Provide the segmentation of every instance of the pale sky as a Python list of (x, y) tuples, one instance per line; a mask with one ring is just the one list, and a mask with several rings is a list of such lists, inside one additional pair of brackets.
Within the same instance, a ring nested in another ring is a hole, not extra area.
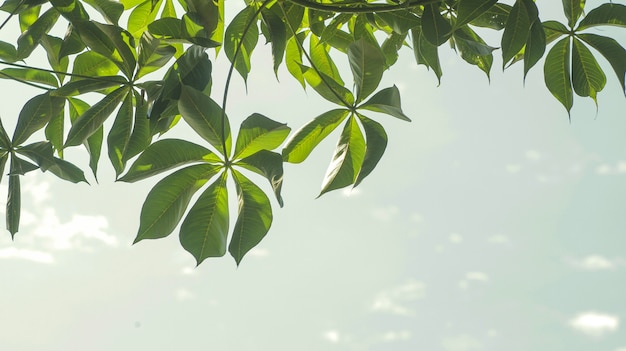
[[(390, 140), (386, 155), (373, 173), (355, 191), (336, 191), (314, 201), (339, 134), (334, 133), (301, 165), (286, 165), (283, 209), (274, 202), (274, 223), (267, 237), (237, 267), (231, 257), (209, 259), (196, 269), (194, 259), (180, 247), (176, 232), (165, 239), (132, 245), (143, 200), (156, 179), (133, 184), (116, 183), (104, 152), (98, 183), (73, 185), (56, 179), (53, 175), (31, 172), (22, 179), (22, 227), (12, 243), (8, 231), (0, 236), (0, 350), (22, 351), (111, 350), (117, 351), (207, 349), (242, 351), (341, 350), (516, 351), (539, 350), (570, 351), (626, 351), (626, 216), (622, 213), (626, 205), (626, 103), (613, 72), (607, 67), (607, 87), (599, 95), (599, 111), (590, 99), (576, 99), (570, 122), (565, 111), (543, 86), (541, 65), (532, 70), (523, 87), (521, 64), (502, 73), (497, 51), (491, 81), (442, 46), (444, 76), (439, 87), (433, 73), (416, 66), (408, 49), (381, 85), (381, 89), (395, 84), (401, 89), (404, 112), (414, 120), (410, 124), (387, 116), (370, 114), (386, 127)], [(254, 111), (288, 124), (294, 129), (333, 106), (311, 92), (305, 94), (284, 69), (280, 73), (280, 84), (274, 79), (268, 50), (259, 48), (248, 82), (248, 96), (239, 77), (234, 79), (227, 111), (234, 127)], [(0, 81), (4, 94), (2, 121), (11, 136), (21, 105), (37, 92), (11, 82)], [(216, 63), (213, 90), (219, 93), (225, 77), (225, 56)], [(75, 147), (65, 156), (88, 170), (84, 150)], [(167, 136), (199, 139), (184, 129)], [(0, 187), (0, 199), (6, 199), (6, 177)], [(3, 33), (1, 40), (10, 41), (14, 38)], [(350, 81), (349, 70), (344, 70), (344, 80)]]

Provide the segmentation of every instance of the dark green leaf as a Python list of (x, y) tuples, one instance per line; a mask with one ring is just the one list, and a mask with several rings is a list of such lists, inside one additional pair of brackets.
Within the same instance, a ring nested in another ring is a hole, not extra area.
[(461, 27), (466, 24), (476, 19), (487, 12), (487, 10), (491, 9), (497, 2), (497, 0), (459, 0), (457, 7), (457, 19), (454, 27)]
[(37, 142), (17, 149), (17, 152), (28, 157), (36, 163), (43, 172), (49, 171), (58, 177), (73, 183), (86, 182), (83, 171), (74, 165), (64, 160), (54, 157), (52, 146), (49, 142)]
[(261, 150), (272, 150), (281, 145), (291, 130), (286, 124), (274, 121), (258, 113), (254, 113), (244, 120), (241, 125), (237, 139), (233, 159), (239, 159), (247, 157)]
[(384, 153), (387, 145), (387, 135), (382, 125), (364, 116), (359, 114), (359, 118), (365, 132), (366, 138), (366, 148), (363, 163), (360, 171), (354, 183), (355, 188), (374, 170)]
[(119, 19), (124, 10), (124, 6), (120, 2), (116, 1), (106, 0), (82, 0), (88, 4), (95, 9), (105, 18), (107, 22), (117, 25)]
[[(19, 229), (20, 216), (21, 208), (21, 200), (20, 177), (19, 175), (9, 175), (8, 193), (6, 207), (6, 228), (11, 233), (12, 239)], [(13, 160), (10, 167), (13, 168)]]
[(238, 215), (228, 249), (238, 266), (245, 254), (259, 243), (268, 232), (272, 222), (272, 212), (271, 205), (268, 198), (262, 190), (239, 172), (234, 169), (232, 173), (235, 181), (239, 203)]
[(53, 148), (57, 151), (59, 156), (63, 159), (63, 151), (64, 129), (65, 124), (64, 122), (65, 114), (62, 109), (57, 115), (53, 116), (46, 126), (45, 129), (45, 135), (47, 140), (51, 143)]
[(584, 97), (589, 96), (597, 103), (596, 97), (597, 93), (603, 89), (606, 83), (606, 78), (603, 71), (591, 52), (589, 50), (580, 40), (573, 38), (572, 65), (572, 83), (574, 91), (580, 96)]
[(545, 39), (546, 45), (561, 37), (563, 35), (569, 33), (569, 30), (561, 23), (557, 21), (546, 21), (542, 23), (545, 35)]
[(128, 81), (124, 77), (118, 76), (102, 76), (97, 79), (84, 79), (72, 81), (55, 90), (50, 92), (50, 96), (66, 97), (70, 97), (79, 95), (90, 92), (99, 91), (115, 87), (120, 87), (120, 85), (125, 83)]
[(0, 149), (4, 149), (7, 150), (11, 149), (12, 143), (2, 123), (1, 119), (0, 118)]
[(610, 3), (605, 3), (590, 11), (581, 21), (576, 31), (577, 31), (596, 26), (607, 25), (623, 27), (626, 27), (626, 5)]
[(405, 121), (412, 121), (403, 112), (401, 108), (401, 103), (400, 94), (398, 89), (395, 85), (391, 87), (381, 90), (373, 96), (366, 102), (358, 107), (360, 109), (364, 109), (376, 112), (387, 114)]
[(60, 12), (62, 16), (72, 23), (84, 21), (89, 21), (89, 16), (85, 10), (80, 0), (50, 0), (50, 2), (56, 10)]
[(496, 30), (500, 30), (505, 28), (508, 17), (512, 8), (510, 5), (499, 3), (497, 3), (469, 23), (474, 26), (489, 28)]
[(350, 111), (345, 109), (335, 109), (322, 114), (316, 117), (293, 134), (288, 140), (282, 151), (284, 161), (292, 163), (299, 163), (304, 161), (315, 147), (339, 125), (347, 116)]
[(381, 50), (385, 58), (385, 64), (388, 68), (397, 62), (398, 56), (398, 52), (402, 47), (408, 34), (398, 34), (394, 32), (385, 39), (385, 40), (381, 46)]
[[(223, 47), (227, 57), (246, 82), (251, 67), (250, 60), (252, 52), (256, 46), (259, 35), (258, 28), (256, 22), (257, 20), (254, 7), (248, 6), (235, 16), (226, 29), (224, 43)], [(248, 30), (244, 33), (247, 28)]]
[(492, 51), (497, 49), (486, 44), (482, 38), (467, 25), (456, 30), (453, 36), (455, 45), (461, 57), (467, 62), (478, 67), (487, 74), (488, 79), (489, 78), (491, 66), (492, 66), (493, 58)]
[(42, 128), (49, 122), (51, 118), (59, 113), (63, 108), (65, 100), (57, 97), (53, 97), (48, 93), (36, 96), (28, 101), (23, 107), (19, 115), (17, 124), (12, 138), (13, 144), (16, 146), (21, 144), (29, 138), (33, 133)]
[(187, 167), (177, 171), (169, 175), (157, 183), (150, 191), (142, 207), (140, 218), (140, 226), (134, 244), (144, 239), (156, 239), (168, 236), (178, 224), (184, 213), (194, 193), (198, 190), (212, 177), (219, 171), (219, 166), (204, 163)]
[(167, 62), (173, 57), (176, 52), (176, 48), (170, 45), (162, 44), (160, 40), (155, 38), (150, 33), (145, 32), (141, 38), (139, 48), (138, 64), (139, 68), (136, 75), (136, 79), (164, 67)]
[(183, 26), (182, 20), (175, 18), (165, 17), (148, 24), (148, 29), (150, 33), (156, 36), (167, 38), (176, 39), (183, 39), (182, 24)]
[[(98, 164), (101, 152), (104, 135), (103, 127), (101, 126), (83, 143), (89, 154), (89, 167), (97, 181), (97, 172)], [(76, 98), (68, 98), (70, 117), (71, 122), (73, 123), (91, 107), (88, 103)]]
[(2, 179), (3, 178), (6, 164), (9, 157), (9, 153), (5, 151), (1, 151), (0, 154), (0, 183)]
[(618, 42), (611, 38), (592, 34), (580, 34), (577, 36), (603, 55), (613, 68), (621, 85), (622, 91), (626, 92), (625, 82), (626, 68), (626, 51)]
[(395, 33), (400, 34), (406, 34), (410, 30), (416, 27), (420, 26), (421, 23), (419, 18), (415, 15), (407, 10), (402, 9), (397, 11), (376, 13), (376, 16), (383, 20)]
[(436, 75), (440, 84), (441, 81), (442, 71), (438, 54), (438, 47), (430, 43), (424, 36), (420, 28), (416, 28), (412, 30), (413, 48), (414, 54), (417, 64), (424, 64), (428, 69), (432, 69)]
[(83, 43), (96, 52), (106, 57), (116, 64), (127, 77), (132, 77), (136, 63), (136, 55), (133, 46), (133, 38), (128, 32), (119, 27), (112, 25), (108, 25), (90, 21), (91, 22), (80, 22), (74, 23), (75, 28), (78, 30)]
[(324, 178), (321, 191), (319, 196), (323, 195), (324, 193), (350, 185), (354, 183), (361, 169), (364, 160), (365, 152), (365, 140), (354, 116), (351, 116), (345, 125), (337, 145), (331, 162)]
[(24, 175), (29, 172), (39, 169), (37, 165), (31, 163), (16, 156), (15, 157), (15, 153), (11, 153), (11, 162), (10, 171), (9, 175)]
[(546, 86), (555, 98), (560, 101), (569, 113), (573, 104), (573, 96), (572, 87), (569, 70), (570, 66), (570, 39), (567, 37), (556, 43), (548, 53), (545, 60), (544, 67), (544, 78)]
[(285, 24), (277, 14), (270, 10), (263, 10), (261, 13), (262, 18), (269, 31), (270, 39), (272, 50), (273, 65), (275, 74), (277, 74), (278, 68), (282, 62), (285, 53), (287, 37), (287, 32)]
[(122, 161), (126, 162), (146, 149), (151, 143), (152, 139), (152, 135), (150, 131), (150, 122), (147, 116), (147, 102), (141, 97), (139, 93), (134, 92), (136, 104), (135, 105), (134, 126), (127, 147), (123, 156)]
[(202, 162), (219, 162), (220, 160), (216, 155), (209, 150), (199, 145), (184, 140), (176, 139), (164, 139), (156, 142), (149, 146), (145, 150), (131, 166), (127, 173), (117, 180), (130, 183), (138, 181), (166, 171), (186, 164)]
[(358, 103), (375, 91), (379, 84), (385, 69), (385, 59), (380, 50), (369, 44), (365, 39), (361, 39), (351, 44), (348, 50), (348, 57), (350, 65), (354, 78), (357, 93), (356, 102)]
[(227, 172), (223, 172), (219, 179), (209, 186), (200, 196), (187, 215), (180, 228), (180, 241), (182, 246), (195, 257), (198, 265), (205, 259), (209, 257), (222, 257), (226, 252), (229, 224), (228, 194), (226, 184), (227, 176)]
[(543, 28), (541, 21), (535, 21), (531, 26), (529, 35), (527, 39), (526, 45), (524, 51), (524, 79), (531, 68), (542, 58), (545, 51), (546, 45), (546, 35)]
[(281, 194), (283, 179), (283, 160), (280, 154), (266, 150), (261, 150), (256, 153), (241, 160), (236, 162), (236, 165), (257, 173), (265, 177), (269, 181), (278, 202), (281, 207), (283, 206), (283, 200)]
[(563, 9), (566, 17), (568, 19), (568, 23), (569, 27), (574, 28), (576, 23), (583, 11), (585, 4), (586, 0), (562, 0), (563, 5)]
[(421, 19), (421, 28), (425, 38), (432, 44), (436, 46), (442, 45), (444, 43), (450, 38), (452, 27), (449, 21), (442, 16), (440, 12), (438, 3), (432, 3), (424, 6), (424, 12)]
[(532, 23), (537, 20), (538, 13), (537, 12), (536, 6), (532, 0), (516, 0), (508, 18), (501, 42), (503, 61), (503, 67), (523, 48), (526, 42)]
[(123, 171), (126, 164), (123, 159), (124, 154), (129, 142), (133, 124), (133, 94), (127, 94), (122, 104), (118, 110), (115, 120), (111, 128), (107, 138), (108, 155), (116, 174), (116, 179)]
[(0, 59), (7, 62), (14, 62), (18, 60), (16, 48), (11, 44), (3, 41), (0, 41)]

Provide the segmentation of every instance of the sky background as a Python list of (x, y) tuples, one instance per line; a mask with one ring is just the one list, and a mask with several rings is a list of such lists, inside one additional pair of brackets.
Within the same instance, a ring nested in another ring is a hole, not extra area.
[[(386, 127), (390, 139), (386, 154), (376, 170), (355, 191), (336, 191), (315, 200), (339, 133), (334, 133), (301, 165), (285, 165), (284, 208), (280, 209), (274, 200), (274, 222), (268, 236), (237, 267), (231, 257), (209, 259), (195, 269), (195, 259), (181, 248), (176, 233), (165, 239), (132, 245), (143, 200), (156, 179), (133, 184), (116, 183), (104, 152), (98, 184), (71, 184), (39, 172), (28, 173), (22, 180), (22, 223), (14, 242), (7, 231), (0, 239), (0, 350), (28, 351), (51, 350), (177, 350), (205, 348), (240, 351), (271, 350), (419, 350), (440, 351), (511, 350), (626, 351), (626, 215), (626, 103), (613, 72), (607, 68), (608, 85), (599, 96), (599, 110), (590, 99), (576, 99), (571, 118), (543, 85), (541, 65), (530, 72), (524, 88), (520, 63), (503, 73), (497, 51), (490, 83), (481, 71), (469, 66), (445, 47), (441, 47), (444, 75), (439, 88), (433, 73), (416, 66), (408, 49), (381, 84), (381, 89), (396, 84), (401, 91), (404, 111), (414, 120), (411, 124), (383, 115), (370, 114)], [(277, 84), (272, 73), (269, 50), (258, 46), (246, 96), (242, 80), (235, 76), (227, 109), (233, 127), (255, 111), (296, 128), (332, 107), (312, 92), (304, 93), (284, 69)], [(11, 135), (21, 107), (37, 91), (2, 80), (2, 121)], [(221, 55), (214, 69), (214, 91), (219, 95), (227, 67)], [(84, 149), (72, 148), (65, 156), (88, 170)], [(542, 19), (565, 19), (556, 5), (542, 12)], [(168, 136), (199, 140), (183, 127)], [(6, 198), (6, 177), (0, 187), (0, 198)], [(345, 61), (343, 79), (351, 80)], [(10, 31), (0, 39), (14, 41)], [(594, 8), (600, 1), (588, 1), (588, 8)]]

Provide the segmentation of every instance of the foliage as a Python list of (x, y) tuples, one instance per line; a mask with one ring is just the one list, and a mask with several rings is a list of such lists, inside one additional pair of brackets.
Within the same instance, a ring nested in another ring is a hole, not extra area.
[[(441, 80), (443, 73), (438, 49), (447, 42), (463, 60), (490, 75), (496, 48), (481, 38), (483, 31), (502, 32), (500, 46), (503, 68), (522, 61), (524, 75), (543, 59), (545, 84), (553, 96), (570, 112), (576, 95), (596, 100), (607, 79), (596, 58), (601, 56), (615, 70), (621, 89), (625, 90), (626, 50), (613, 38), (593, 33), (596, 26), (626, 26), (626, 6), (609, 2), (589, 9), (583, 0), (562, 0), (565, 22), (540, 20), (540, 12), (534, 0), (514, 0), (511, 5), (494, 0), (414, 0), (379, 2), (367, 0), (276, 0), (248, 1), (229, 23), (224, 21), (225, 0), (49, 0), (6, 0), (0, 8), (8, 17), (0, 27), (18, 25), (21, 35), (12, 42), (0, 41), (0, 77), (42, 89), (42, 93), (29, 100), (22, 109), (12, 138), (0, 123), (0, 177), (9, 161), (6, 225), (12, 236), (19, 230), (21, 175), (40, 168), (70, 182), (87, 182), (82, 170), (63, 158), (65, 148), (83, 145), (90, 158), (90, 169), (96, 179), (106, 135), (106, 153), (119, 181), (134, 182), (168, 172), (150, 191), (143, 206), (136, 241), (166, 237), (179, 226), (180, 243), (200, 263), (208, 257), (224, 256), (227, 249), (239, 265), (245, 254), (262, 240), (272, 225), (272, 207), (268, 195), (245, 174), (252, 172), (266, 178), (280, 207), (284, 162), (301, 163), (335, 128), (342, 130), (319, 194), (350, 186), (357, 186), (374, 170), (384, 153), (389, 138), (382, 124), (369, 116), (372, 112), (410, 122), (401, 107), (400, 93), (395, 86), (379, 88), (384, 72), (397, 61), (400, 49), (412, 50), (417, 64), (426, 66)], [(226, 111), (227, 89), (221, 105), (212, 99), (212, 62), (206, 51), (223, 52), (231, 63), (227, 86), (234, 70), (246, 81), (260, 36), (270, 43), (274, 73), (282, 66), (305, 88), (310, 87), (333, 106), (294, 132), (287, 126), (255, 112), (241, 122), (235, 140)], [(166, 138), (154, 141), (182, 121), (191, 127), (206, 143), (201, 146), (185, 140)], [(232, 230), (229, 209), (229, 178), (233, 180), (239, 209)], [(35, 67), (21, 63), (44, 51), (50, 68)], [(347, 84), (335, 62), (347, 57), (353, 81)], [(28, 142), (35, 132), (44, 129), (45, 141)], [(97, 102), (89, 104), (82, 95), (98, 96)], [(103, 123), (113, 117), (113, 125), (104, 131)]]

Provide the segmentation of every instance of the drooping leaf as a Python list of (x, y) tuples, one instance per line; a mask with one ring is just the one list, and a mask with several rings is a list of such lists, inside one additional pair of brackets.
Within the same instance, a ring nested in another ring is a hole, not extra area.
[(406, 34), (410, 30), (416, 27), (420, 26), (421, 22), (419, 18), (414, 14), (407, 10), (397, 10), (399, 11), (386, 12), (382, 12), (376, 13), (376, 16), (383, 20), (395, 33), (400, 34)]
[(259, 36), (258, 27), (256, 23), (257, 19), (254, 7), (248, 6), (235, 16), (226, 29), (223, 48), (229, 60), (245, 81), (251, 68), (250, 59), (252, 52), (256, 46)]
[(65, 114), (62, 109), (57, 115), (53, 116), (48, 123), (45, 128), (45, 136), (47, 140), (51, 143), (53, 148), (58, 152), (59, 157), (63, 158), (64, 131), (65, 121)]
[(229, 121), (225, 114), (222, 121), (222, 110), (216, 102), (206, 95), (196, 89), (183, 85), (178, 103), (178, 108), (185, 121), (203, 138), (207, 141), (220, 152), (225, 152), (227, 157), (230, 155), (231, 146), (232, 142)]
[(459, 28), (483, 15), (497, 3), (497, 0), (459, 0), (457, 7), (457, 18), (455, 23), (455, 27)]
[(358, 103), (375, 91), (379, 84), (385, 69), (385, 59), (380, 50), (373, 46), (363, 39), (361, 39), (351, 44), (348, 50), (348, 57), (350, 65), (354, 78), (356, 90), (356, 103)]
[(477, 17), (470, 22), (471, 25), (475, 26), (488, 28), (496, 30), (500, 30), (505, 28), (507, 20), (512, 8), (510, 5), (499, 3), (497, 3)]
[(1, 118), (0, 121), (0, 149), (8, 150), (11, 148), (12, 144), (11, 140), (8, 135), (2, 123)]
[(626, 92), (625, 80), (626, 72), (626, 51), (617, 41), (612, 38), (591, 34), (579, 34), (578, 37), (594, 48), (601, 54), (602, 54), (612, 67), (621, 85), (622, 91)]
[(248, 117), (242, 122), (237, 139), (233, 159), (239, 159), (247, 157), (261, 150), (272, 150), (281, 145), (291, 130), (286, 124), (274, 121), (258, 113), (254, 113)]
[(87, 12), (84, 8), (80, 0), (50, 0), (50, 2), (56, 10), (60, 12), (63, 17), (72, 23), (78, 22), (89, 21), (89, 16)]
[(84, 79), (71, 81), (59, 88), (50, 92), (50, 96), (65, 97), (70, 97), (80, 95), (85, 93), (104, 90), (115, 87), (120, 87), (121, 84), (127, 83), (126, 79), (120, 76), (101, 76), (97, 79)]
[(359, 114), (359, 118), (365, 132), (366, 138), (366, 145), (365, 154), (362, 166), (354, 183), (355, 188), (374, 170), (384, 153), (387, 145), (387, 135), (382, 125), (371, 119)]
[(221, 176), (202, 193), (196, 202), (192, 207), (181, 225), (179, 238), (182, 246), (195, 257), (198, 265), (205, 259), (209, 257), (221, 257), (225, 255), (227, 244), (229, 225), (228, 193), (226, 184), (227, 176), (227, 172), (223, 172)]
[(6, 227), (12, 237), (18, 232), (19, 228), (21, 209), (21, 199), (20, 176), (14, 173), (13, 167), (15, 158), (12, 154), (11, 167), (11, 174), (9, 177), (8, 192), (6, 206)]
[(43, 172), (49, 171), (62, 179), (75, 183), (83, 182), (88, 183), (81, 169), (67, 161), (54, 157), (52, 146), (49, 142), (38, 142), (22, 147), (16, 150), (20, 154), (26, 156), (35, 162)]
[(569, 113), (573, 104), (573, 97), (572, 86), (569, 69), (570, 67), (570, 39), (566, 37), (557, 42), (547, 54), (544, 65), (544, 78), (546, 86), (555, 98), (560, 101)]
[[(101, 126), (83, 143), (89, 154), (89, 167), (97, 181), (97, 174), (98, 164), (101, 152), (104, 135), (103, 127)], [(92, 106), (77, 98), (68, 98), (69, 114), (72, 124)]]
[(0, 151), (0, 182), (1, 182), (3, 177), (5, 173), (4, 174), (6, 164), (9, 157), (9, 153), (6, 151)]
[(544, 31), (542, 23), (539, 21), (535, 21), (531, 26), (529, 34), (524, 51), (524, 80), (529, 70), (544, 56), (546, 45), (546, 35)]
[(360, 109), (364, 109), (376, 112), (387, 114), (405, 121), (412, 121), (402, 112), (401, 105), (400, 94), (398, 89), (395, 85), (391, 87), (383, 89), (374, 95), (366, 102), (358, 107)]
[(565, 15), (568, 20), (569, 27), (573, 28), (580, 17), (583, 11), (585, 4), (586, 0), (562, 0), (563, 8)]
[(278, 69), (283, 60), (285, 52), (287, 40), (287, 31), (286, 26), (282, 19), (273, 11), (264, 9), (260, 12), (264, 23), (267, 27), (269, 32), (272, 51), (273, 65), (275, 74), (277, 75)]
[(142, 207), (140, 218), (140, 224), (137, 236), (133, 242), (136, 243), (145, 239), (156, 239), (165, 237), (169, 235), (179, 223), (194, 193), (198, 190), (212, 177), (219, 171), (219, 166), (203, 163), (204, 164), (193, 165), (179, 170), (165, 177), (154, 186), (149, 193)]
[(339, 125), (348, 115), (350, 111), (345, 109), (336, 109), (324, 113), (316, 117), (293, 134), (287, 141), (283, 149), (282, 153), (284, 161), (292, 163), (301, 163), (306, 159), (315, 147)]
[(119, 67), (126, 77), (132, 77), (136, 64), (136, 54), (134, 48), (132, 36), (125, 30), (117, 26), (97, 23), (89, 20), (89, 22), (78, 22), (73, 24), (79, 32), (80, 37), (84, 44), (96, 52), (106, 57)]
[(7, 62), (14, 62), (18, 60), (16, 48), (11, 44), (3, 41), (0, 41), (0, 59)]
[(438, 54), (438, 47), (430, 43), (424, 36), (420, 28), (412, 28), (413, 49), (415, 58), (418, 65), (421, 64), (432, 70), (436, 74), (439, 84), (441, 81), (442, 71)]
[(11, 163), (9, 176), (16, 175), (24, 175), (29, 172), (39, 169), (37, 165), (23, 159), (17, 157), (15, 153), (11, 153)]
[(579, 40), (575, 38), (573, 39), (572, 62), (572, 83), (574, 91), (577, 95), (585, 97), (590, 96), (597, 105), (596, 94), (603, 89), (606, 83), (606, 77), (600, 66), (588, 48)]
[(260, 188), (236, 170), (232, 170), (232, 174), (235, 181), (239, 202), (238, 215), (228, 249), (238, 266), (246, 253), (257, 245), (262, 240), (269, 230), (273, 218), (271, 206), (268, 198)]
[(48, 92), (34, 97), (25, 104), (19, 114), (18, 121), (12, 138), (13, 144), (16, 146), (21, 144), (29, 138), (32, 134), (45, 126), (53, 116), (57, 115), (63, 108), (65, 100), (61, 98), (51, 96)]
[(58, 81), (56, 77), (50, 73), (28, 68), (6, 68), (1, 70), (0, 71), (0, 78), (10, 79), (14, 79), (19, 81), (23, 81), (44, 84), (51, 87), (58, 87)]
[(331, 162), (328, 168), (322, 184), (322, 189), (319, 196), (323, 195), (324, 193), (350, 185), (354, 183), (361, 169), (364, 160), (365, 152), (365, 140), (354, 116), (351, 116), (345, 125), (337, 145)]
[(211, 151), (199, 145), (184, 140), (176, 139), (164, 139), (156, 142), (147, 147), (144, 151), (130, 167), (127, 173), (122, 177), (117, 180), (132, 183), (186, 164), (202, 162), (211, 162), (215, 163), (221, 160)]
[(607, 25), (613, 26), (626, 27), (626, 5), (611, 3), (605, 3), (596, 8), (592, 9), (581, 21), (576, 31), (578, 31), (596, 26)]
[(449, 21), (443, 17), (439, 9), (439, 3), (432, 3), (424, 6), (424, 12), (421, 19), (421, 28), (425, 38), (433, 45), (438, 46), (443, 44), (450, 38), (452, 27)]
[(516, 1), (508, 17), (502, 38), (501, 43), (503, 59), (503, 67), (524, 47), (532, 24), (538, 19), (538, 13), (536, 6), (532, 0), (516, 0)]
[(285, 56), (285, 61), (287, 68), (290, 73), (302, 86), (304, 88), (306, 87), (304, 78), (302, 72), (301, 65), (303, 64), (302, 57), (302, 50), (298, 44), (298, 40), (301, 44), (307, 36), (307, 32), (299, 32), (296, 36), (292, 36), (287, 42)]
[(139, 93), (134, 92), (136, 104), (135, 105), (134, 123), (130, 138), (122, 160), (126, 162), (146, 149), (151, 144), (152, 136), (150, 129), (150, 121), (147, 117), (147, 103)]
[(325, 74), (320, 72), (318, 73), (315, 69), (302, 65), (301, 67), (303, 74), (303, 76), (307, 83), (321, 96), (328, 101), (350, 108), (355, 101), (353, 94), (343, 86), (338, 83), (332, 78)]
[(106, 96), (100, 101), (95, 104), (81, 115), (73, 124), (70, 130), (64, 147), (79, 145), (100, 128), (104, 122), (115, 110), (119, 104), (129, 92), (129, 88), (125, 87), (121, 87)]
[(261, 150), (251, 155), (234, 163), (243, 168), (247, 169), (263, 176), (269, 181), (278, 202), (281, 207), (283, 206), (283, 200), (281, 194), (283, 179), (283, 159), (281, 155), (275, 152), (265, 150)]
[(116, 117), (107, 137), (108, 155), (116, 174), (116, 179), (123, 171), (126, 164), (123, 159), (124, 154), (129, 142), (132, 131), (134, 117), (133, 114), (133, 94), (127, 94), (117, 112)]
[(478, 67), (489, 76), (493, 61), (492, 51), (497, 49), (486, 44), (484, 40), (475, 32), (467, 26), (464, 26), (456, 30), (453, 36), (456, 48), (462, 58), (467, 62)]

